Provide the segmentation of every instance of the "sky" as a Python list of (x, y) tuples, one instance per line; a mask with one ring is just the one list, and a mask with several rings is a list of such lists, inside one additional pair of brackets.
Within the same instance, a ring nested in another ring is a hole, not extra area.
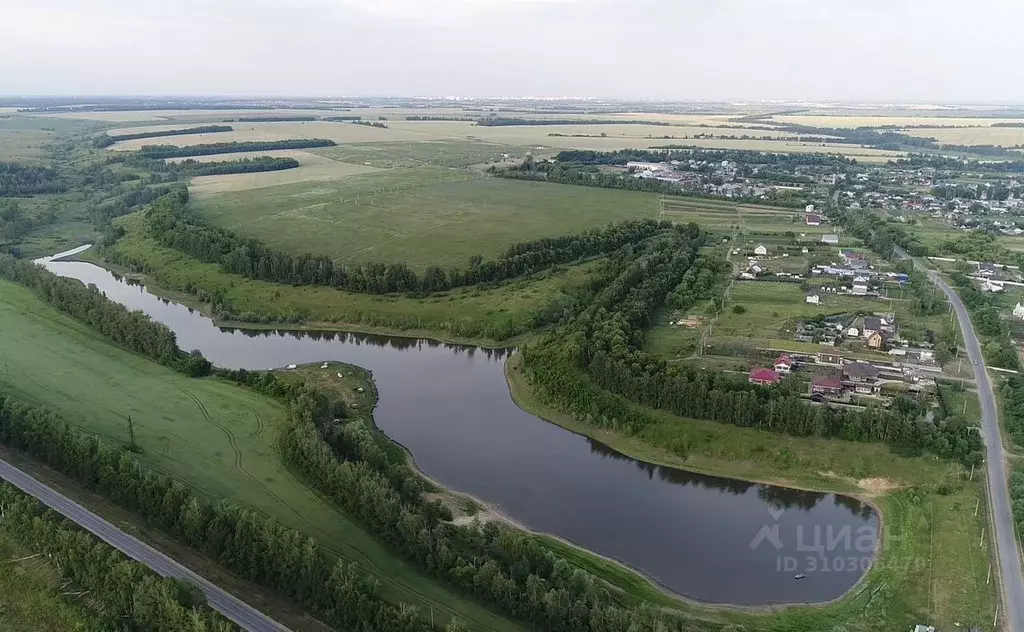
[(1020, 0), (1, 0), (0, 9), (0, 95), (456, 96), (581, 96), (662, 100), (785, 100), (923, 103), (1024, 103), (1024, 3)]

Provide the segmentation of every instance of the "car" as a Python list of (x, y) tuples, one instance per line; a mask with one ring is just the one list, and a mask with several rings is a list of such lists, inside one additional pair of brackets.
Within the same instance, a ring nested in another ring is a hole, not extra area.
[(974, 360), (973, 363), (974, 365), (978, 365), (980, 363), (976, 360)]

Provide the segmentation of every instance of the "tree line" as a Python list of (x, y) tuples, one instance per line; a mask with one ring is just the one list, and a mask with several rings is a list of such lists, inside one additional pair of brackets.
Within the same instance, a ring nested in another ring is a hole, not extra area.
[(123, 141), (171, 136), (228, 132), (233, 131), (232, 126), (222, 125), (206, 125), (187, 128), (181, 128), (169, 130), (142, 132), (116, 135), (104, 134), (94, 139), (93, 145), (98, 148), (103, 148), (108, 147), (118, 142)]
[[(706, 198), (722, 200), (721, 196), (707, 195), (688, 191), (676, 182), (661, 181), (655, 178), (635, 178), (626, 174), (601, 171), (595, 167), (591, 167), (568, 164), (544, 162), (536, 162), (528, 159), (519, 165), (507, 167), (490, 166), (487, 171), (492, 175), (508, 179), (525, 180), (653, 193), (692, 198)], [(795, 208), (803, 208), (809, 201), (803, 197), (799, 198), (772, 190), (764, 198), (758, 197), (735, 196), (729, 200), (738, 204), (747, 203), (766, 204)]]
[(268, 141), (245, 141), (225, 142), (186, 146), (162, 145), (145, 145), (135, 153), (140, 156), (159, 159), (211, 155), (225, 153), (233, 153), (263, 151), (285, 149), (299, 149), (336, 146), (336, 142), (329, 139), (314, 139), (292, 139)]
[(63, 313), (94, 329), (120, 346), (191, 376), (203, 376), (210, 372), (211, 365), (197, 350), (187, 354), (178, 348), (175, 334), (165, 325), (156, 322), (140, 311), (133, 311), (118, 303), (111, 301), (94, 286), (87, 286), (76, 280), (57, 276), (36, 264), (0, 255), (0, 277), (27, 287), (46, 303)]
[(11, 162), (0, 162), (0, 197), (23, 196), (56, 193), (66, 191), (66, 186), (60, 179), (56, 170), (52, 168), (43, 166), (27, 165)]
[(310, 115), (297, 115), (295, 116), (260, 116), (238, 117), (234, 119), (225, 119), (226, 123), (234, 121), (241, 122), (307, 122), (318, 120), (318, 117)]
[(553, 266), (607, 253), (653, 233), (659, 226), (654, 220), (630, 221), (569, 235), (513, 244), (495, 259), (485, 260), (480, 256), (471, 257), (468, 267), (445, 270), (434, 264), (419, 274), (403, 262), (375, 263), (347, 266), (322, 255), (302, 254), (295, 255), (275, 249), (254, 238), (242, 238), (225, 229), (212, 226), (188, 210), (186, 191), (155, 202), (146, 213), (151, 235), (162, 244), (204, 262), (220, 264), (225, 271), (252, 279), (298, 285), (322, 285), (353, 292), (375, 294), (400, 293), (430, 293), (465, 286), (500, 282), (537, 272)]
[(627, 149), (605, 152), (590, 150), (568, 150), (560, 152), (556, 155), (556, 161), (562, 163), (573, 163), (587, 165), (624, 165), (629, 161), (652, 162), (668, 162), (672, 160), (719, 163), (724, 160), (741, 164), (803, 166), (816, 166), (835, 167), (841, 169), (858, 164), (856, 160), (833, 154), (819, 153), (810, 154), (776, 153), (748, 150), (695, 148), (651, 150), (639, 149)]
[(598, 119), (530, 119), (526, 118), (489, 116), (477, 119), (477, 126), (539, 126), (562, 125), (609, 125), (630, 124), (660, 126), (669, 126), (673, 124), (662, 121), (634, 120)]
[[(951, 419), (938, 424), (926, 422), (917, 406), (909, 406), (902, 412), (871, 407), (863, 411), (812, 405), (785, 386), (767, 388), (749, 384), (744, 378), (671, 363), (642, 350), (643, 330), (650, 326), (653, 313), (671, 290), (701, 297), (701, 288), (683, 288), (701, 277), (699, 273), (687, 276), (692, 267), (707, 265), (696, 255), (705, 238), (695, 224), (652, 238), (606, 268), (605, 285), (590, 306), (563, 327), (523, 350), (524, 369), (542, 397), (590, 424), (636, 434), (657, 420), (641, 406), (667, 411), (679, 416), (716, 421), (798, 436), (814, 436), (864, 442), (884, 442), (904, 454), (919, 454), (927, 450), (941, 457), (972, 464), (981, 462), (981, 440), (962, 420)], [(675, 444), (670, 448), (685, 454), (688, 446)]]
[(161, 577), (144, 565), (126, 556), (46, 507), (42, 503), (5, 482), (0, 482), (1, 529), (14, 540), (29, 550), (45, 556), (59, 573), (59, 577), (86, 590), (89, 600), (100, 605), (95, 610), (104, 631), (135, 632), (233, 632), (240, 629), (208, 607), (204, 596), (195, 586), (180, 580)]

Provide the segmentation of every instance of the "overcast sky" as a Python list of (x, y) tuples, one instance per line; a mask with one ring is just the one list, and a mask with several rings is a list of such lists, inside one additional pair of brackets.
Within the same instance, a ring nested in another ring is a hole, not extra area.
[(207, 95), (587, 96), (659, 99), (780, 99), (927, 102), (1024, 102), (1024, 0), (0, 0), (0, 95), (117, 94)]

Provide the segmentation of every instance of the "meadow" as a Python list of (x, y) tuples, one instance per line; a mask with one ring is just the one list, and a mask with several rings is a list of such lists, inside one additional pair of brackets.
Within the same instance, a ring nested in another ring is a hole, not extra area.
[(147, 235), (143, 216), (135, 213), (118, 222), (128, 231), (104, 256), (145, 266), (152, 291), (170, 291), (170, 298), (205, 308), (189, 293), (198, 288), (209, 294), (220, 293), (238, 314), (251, 312), (283, 319), (297, 312), (304, 314), (303, 325), (311, 328), (388, 333), (494, 346), (507, 339), (509, 331), (526, 332), (534, 327), (537, 313), (571, 303), (589, 278), (594, 264), (577, 265), (544, 273), (535, 278), (521, 279), (494, 289), (465, 288), (438, 295), (416, 298), (348, 293), (324, 287), (282, 285), (247, 279), (223, 272), (218, 265), (202, 263), (162, 246)]
[(422, 167), (350, 177), (310, 186), (299, 184), (200, 198), (193, 204), (196, 211), (210, 222), (291, 252), (310, 252), (353, 263), (403, 261), (420, 270), (433, 263), (445, 267), (464, 266), (472, 255), (493, 257), (514, 243), (543, 237), (564, 235), (624, 220), (657, 217), (659, 198), (655, 195), (625, 191), (490, 178), (474, 173)]
[(418, 574), (384, 548), (343, 513), (305, 486), (282, 465), (277, 453), (277, 435), (286, 415), (283, 406), (251, 391), (213, 379), (191, 379), (110, 344), (93, 331), (48, 307), (23, 287), (0, 280), (0, 349), (4, 349), (0, 392), (27, 401), (48, 406), (70, 422), (115, 444), (128, 445), (127, 416), (131, 417), (142, 463), (183, 481), (212, 498), (229, 500), (275, 517), (284, 524), (316, 538), (328, 553), (357, 563), (380, 579), (382, 594), (387, 598), (461, 617), (487, 630), (514, 630), (519, 629)]
[(914, 115), (905, 111), (899, 113), (870, 115), (850, 114), (825, 115), (821, 114), (803, 114), (772, 116), (768, 122), (803, 125), (827, 128), (844, 128), (921, 125), (934, 126), (954, 126), (958, 127), (977, 126), (987, 127), (997, 123), (1024, 123), (1024, 118), (975, 117), (963, 115), (942, 116)]
[(935, 138), (940, 143), (962, 145), (992, 145), (1009, 147), (1024, 145), (1024, 127), (993, 127), (983, 126), (981, 127), (935, 128), (915, 129), (907, 130), (911, 135)]

